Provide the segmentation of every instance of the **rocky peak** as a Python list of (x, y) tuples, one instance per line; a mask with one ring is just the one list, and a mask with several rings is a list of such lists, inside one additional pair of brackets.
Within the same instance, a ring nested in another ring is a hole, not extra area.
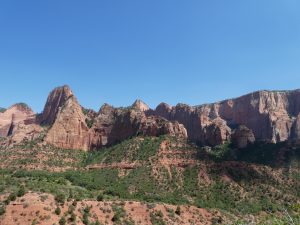
[(27, 115), (33, 115), (34, 113), (30, 107), (25, 103), (18, 103), (13, 105), (4, 112), (11, 113), (15, 113), (19, 112)]
[[(22, 141), (24, 139), (31, 140), (38, 135), (38, 134), (41, 130), (39, 129), (38, 125), (34, 125), (35, 123), (35, 115), (34, 113), (29, 106), (23, 103), (19, 103), (12, 106), (2, 113), (0, 113), (0, 136), (3, 137), (10, 137), (12, 142), (18, 143)], [(31, 129), (29, 133), (29, 127), (32, 127), (35, 126), (35, 129)], [(16, 134), (18, 134), (16, 139)]]
[(170, 115), (172, 111), (172, 106), (171, 106), (166, 103), (163, 102), (159, 104), (153, 112), (154, 115), (162, 117), (166, 119), (170, 120)]
[(102, 105), (99, 111), (99, 114), (107, 114), (112, 112), (115, 108), (112, 106), (106, 103)]
[(138, 99), (132, 104), (132, 108), (139, 110), (143, 112), (147, 111), (151, 108), (141, 100), (139, 99)]
[(23, 103), (19, 103), (10, 107), (2, 113), (0, 115), (0, 124), (12, 123), (18, 123), (18, 122), (26, 120), (34, 116), (34, 113), (29, 106)]
[(83, 112), (82, 109), (75, 96), (72, 95), (66, 100), (62, 106), (58, 108), (58, 112), (55, 120), (53, 124), (46, 137), (46, 142), (51, 144), (57, 147), (68, 149), (77, 149), (88, 150), (90, 146), (90, 136), (89, 129), (86, 123), (86, 117)]
[[(115, 108), (107, 104), (102, 105), (98, 113), (81, 107), (76, 98), (69, 87), (65, 85), (54, 89), (49, 95), (42, 114), (38, 116), (38, 122), (51, 126), (46, 137), (47, 142), (59, 147), (86, 150), (114, 144), (136, 135), (140, 134), (157, 136), (163, 134), (173, 135), (179, 137), (187, 137), (191, 141), (201, 144), (216, 145), (232, 140), (238, 147), (242, 148), (256, 140), (275, 143), (294, 139), (300, 141), (300, 90), (288, 91), (258, 91), (236, 98), (213, 103), (196, 106), (191, 106), (184, 104), (179, 104), (173, 107), (165, 103), (160, 104), (152, 111), (142, 100), (136, 100), (131, 107), (121, 108)], [(18, 140), (22, 140), (24, 135), (29, 139), (35, 138), (41, 130), (39, 126), (34, 126), (36, 116), (26, 104), (19, 103), (0, 113), (0, 136), (12, 136), (16, 134)], [(29, 137), (27, 133), (35, 134)]]
[(42, 114), (40, 119), (40, 123), (46, 125), (51, 125), (54, 123), (60, 108), (64, 105), (69, 98), (73, 96), (73, 93), (69, 86), (65, 85), (64, 86), (55, 88), (49, 95)]

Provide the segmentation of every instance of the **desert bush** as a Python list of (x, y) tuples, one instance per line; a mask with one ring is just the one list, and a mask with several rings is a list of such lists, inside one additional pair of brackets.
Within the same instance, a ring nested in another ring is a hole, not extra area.
[(64, 216), (60, 218), (62, 219), (59, 220), (59, 225), (66, 225), (66, 220)]
[(55, 214), (58, 215), (62, 214), (61, 213), (61, 210), (58, 206), (55, 210)]
[(25, 195), (25, 188), (22, 184), (22, 187), (21, 185), (18, 191), (17, 194), (18, 197), (21, 197)]

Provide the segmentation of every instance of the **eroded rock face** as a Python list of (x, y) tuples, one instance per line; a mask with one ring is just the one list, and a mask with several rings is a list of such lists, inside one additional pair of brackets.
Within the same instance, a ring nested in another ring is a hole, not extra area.
[(204, 128), (205, 135), (205, 139), (203, 140), (204, 144), (209, 144), (207, 145), (214, 146), (223, 144), (226, 142), (230, 141), (231, 137), (231, 129), (227, 126), (225, 121), (219, 118), (213, 120), (211, 124)]
[(53, 124), (46, 137), (46, 142), (51, 144), (60, 148), (71, 149), (76, 149), (89, 150), (90, 146), (90, 136), (89, 129), (85, 121), (86, 118), (82, 111), (82, 107), (79, 104), (75, 96), (70, 96), (63, 104), (59, 109), (55, 120)]
[(51, 125), (54, 123), (58, 113), (60, 109), (65, 103), (69, 98), (73, 96), (73, 94), (69, 86), (65, 85), (66, 86), (59, 87), (54, 89), (49, 95), (42, 114), (40, 116), (39, 120), (41, 124), (46, 125)]
[(114, 108), (108, 105), (105, 105), (101, 107), (99, 114), (95, 119), (95, 122), (92, 128), (94, 133), (93, 148), (98, 147), (110, 145), (120, 142), (128, 138), (136, 135), (140, 125), (140, 123), (145, 115), (142, 111), (131, 109), (133, 108)]
[[(160, 104), (155, 110), (154, 115), (158, 115), (172, 121), (177, 121), (186, 127), (188, 134), (188, 138), (192, 141), (203, 144), (208, 143), (214, 143), (213, 138), (206, 134), (212, 131), (219, 131), (215, 127), (220, 125), (213, 124), (213, 120), (223, 120), (227, 127), (235, 127), (239, 125), (244, 125), (253, 131), (254, 136), (257, 140), (275, 143), (285, 141), (292, 138), (292, 127), (295, 127), (296, 119), (300, 111), (300, 89), (293, 91), (262, 91), (256, 92), (234, 99), (226, 100), (221, 102), (192, 107), (184, 104), (180, 104), (175, 107), (171, 107), (165, 104)], [(227, 137), (226, 133), (231, 131), (222, 125), (220, 129), (222, 130), (219, 140), (224, 141)], [(220, 141), (215, 142), (220, 144)]]
[(35, 139), (39, 136), (43, 129), (36, 123), (36, 117), (33, 111), (27, 105), (23, 103), (19, 103), (12, 106), (4, 112), (0, 114), (0, 137), (9, 137), (9, 144), (18, 144), (23, 141), (31, 141)]
[(243, 125), (242, 125), (235, 129), (232, 135), (232, 142), (236, 147), (241, 148), (241, 149), (246, 147), (250, 144), (253, 144), (255, 141), (255, 137), (253, 133), (250, 129)]
[(294, 125), (293, 123), (292, 134), (292, 140), (300, 141), (300, 113), (299, 113), (295, 120)]
[(180, 124), (177, 122), (171, 122), (167, 120), (160, 117), (157, 117), (152, 116), (145, 118), (141, 123), (139, 130), (143, 135), (148, 136), (158, 136), (167, 134), (171, 136), (175, 136), (179, 138), (186, 139), (187, 137), (187, 132), (185, 128), (182, 124)]
[(0, 136), (5, 137), (6, 137), (12, 134), (12, 130), (14, 125), (18, 124), (20, 122), (31, 119), (34, 119), (34, 114), (32, 110), (27, 106), (24, 104), (16, 104), (12, 106), (3, 113), (0, 113)]
[(138, 99), (133, 103), (132, 108), (143, 112), (150, 110), (150, 107), (141, 100), (139, 99)]
[(40, 137), (40, 136), (43, 131), (42, 127), (37, 124), (34, 123), (26, 124), (27, 123), (23, 121), (17, 124), (16, 124), (13, 130), (13, 132), (9, 140), (9, 143), (10, 145), (19, 144), (24, 141), (33, 141)]
[[(136, 101), (131, 107), (125, 108), (115, 108), (105, 103), (101, 108), (98, 113), (82, 108), (73, 94), (66, 99), (66, 100), (54, 105), (59, 105), (57, 115), (54, 117), (50, 116), (49, 118), (55, 118), (54, 122), (46, 137), (46, 142), (53, 145), (61, 148), (74, 149), (79, 149), (88, 150), (112, 145), (134, 136), (141, 134), (145, 135), (158, 136), (164, 134), (168, 134), (182, 138), (186, 137), (186, 131), (184, 127), (177, 122), (170, 122), (165, 119), (154, 116), (150, 117), (146, 116), (145, 111), (149, 110), (149, 107), (141, 101)], [(61, 94), (56, 94), (57, 91), (53, 91), (50, 95), (48, 99), (57, 99), (50, 96), (61, 96)], [(59, 93), (64, 89), (62, 87), (54, 90), (60, 90)], [(46, 107), (51, 106), (50, 102)], [(70, 90), (68, 93), (72, 93)]]
[(184, 104), (179, 104), (174, 107), (162, 102), (155, 110), (150, 109), (145, 103), (140, 100), (135, 101), (131, 107), (123, 108), (115, 108), (107, 104), (103, 105), (99, 111), (87, 110), (80, 106), (76, 98), (68, 86), (55, 88), (49, 95), (43, 113), (37, 117), (30, 109), (16, 105), (0, 113), (0, 136), (6, 137), (8, 136), (15, 137), (15, 142), (26, 139), (31, 140), (37, 137), (42, 130), (36, 121), (43, 125), (49, 125), (50, 129), (46, 136), (46, 142), (62, 148), (79, 149), (87, 150), (112, 145), (139, 134), (153, 136), (167, 134), (181, 138), (187, 138), (191, 141), (203, 145), (215, 146), (232, 140), (241, 148), (255, 140), (275, 143), (290, 140), (300, 140), (300, 90), (290, 91), (259, 91), (237, 98), (211, 104), (196, 106), (191, 106)]
[(157, 136), (167, 134), (181, 138), (187, 138), (185, 127), (177, 122), (171, 122), (165, 119), (154, 116), (147, 117), (144, 110), (146, 108), (135, 107), (133, 106), (129, 108), (114, 108), (107, 104), (106, 104), (101, 107), (99, 114), (95, 119), (95, 122), (92, 128), (94, 134), (92, 144), (92, 148), (98, 148), (115, 144), (129, 138), (140, 134), (148, 136)]

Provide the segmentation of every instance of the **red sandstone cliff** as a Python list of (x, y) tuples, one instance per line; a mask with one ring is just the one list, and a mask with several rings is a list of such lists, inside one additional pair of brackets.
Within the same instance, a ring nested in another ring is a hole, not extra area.
[(0, 137), (9, 137), (9, 144), (17, 144), (23, 141), (30, 141), (36, 139), (39, 135), (42, 129), (36, 122), (36, 116), (32, 110), (24, 103), (20, 103), (12, 106), (6, 110), (2, 113), (0, 113)]
[(249, 129), (254, 135), (256, 140), (275, 143), (293, 139), (299, 139), (300, 90), (293, 91), (262, 91), (256, 92), (234, 99), (226, 100), (221, 102), (197, 106), (194, 107), (182, 104), (178, 104), (175, 108), (163, 103), (156, 108), (154, 114), (165, 118), (172, 121), (177, 121), (185, 126), (188, 132), (188, 136), (190, 140), (204, 144), (216, 145), (221, 144), (228, 140), (236, 127), (242, 125)]
[(48, 143), (61, 148), (89, 150), (115, 144), (133, 136), (141, 134), (151, 136), (157, 136), (167, 134), (183, 138), (187, 138), (187, 133), (185, 128), (177, 122), (171, 122), (165, 119), (155, 116), (147, 117), (145, 111), (149, 110), (148, 106), (139, 99), (130, 107), (126, 108), (114, 108), (106, 104), (100, 108), (99, 113), (82, 108), (68, 86), (64, 86), (55, 89), (50, 93), (44, 110), (40, 118), (40, 123), (52, 125), (47, 134), (45, 141)]
[(259, 91), (233, 99), (197, 106), (191, 106), (184, 104), (179, 104), (173, 107), (161, 102), (154, 111), (139, 99), (132, 106), (124, 108), (115, 108), (107, 104), (103, 105), (98, 112), (82, 108), (70, 88), (66, 85), (54, 89), (49, 95), (43, 113), (37, 116), (33, 113), (31, 109), (23, 104), (18, 104), (0, 113), (0, 137), (10, 137), (12, 143), (18, 143), (24, 140), (32, 140), (38, 137), (43, 130), (38, 124), (47, 125), (48, 129), (45, 142), (62, 148), (79, 149), (87, 150), (115, 144), (136, 135), (158, 136), (165, 134), (188, 139), (199, 144), (213, 146), (232, 141), (237, 147), (242, 148), (255, 141), (262, 141), (275, 143), (290, 140), (300, 140), (300, 90), (288, 91)]

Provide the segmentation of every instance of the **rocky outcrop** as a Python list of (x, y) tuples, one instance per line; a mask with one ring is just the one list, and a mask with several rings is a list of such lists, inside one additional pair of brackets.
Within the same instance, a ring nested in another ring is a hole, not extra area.
[(133, 104), (131, 107), (131, 108), (144, 112), (150, 110), (150, 107), (141, 100), (137, 99)]
[(165, 119), (158, 117), (151, 116), (146, 118), (142, 121), (138, 132), (139, 132), (146, 136), (159, 136), (167, 134), (171, 136), (175, 136), (182, 139), (186, 139), (187, 137), (187, 132), (185, 128), (182, 124), (180, 124), (177, 122), (171, 122)]
[[(225, 141), (229, 136), (224, 134), (230, 131), (228, 127), (233, 128), (239, 125), (244, 125), (253, 131), (256, 140), (275, 143), (285, 141), (291, 139), (293, 135), (293, 127), (295, 127), (296, 119), (300, 111), (300, 89), (293, 91), (262, 91), (256, 92), (237, 98), (216, 103), (197, 106), (190, 106), (183, 104), (179, 104), (175, 107), (171, 107), (163, 103), (158, 106), (154, 112), (154, 114), (165, 118), (172, 121), (177, 121), (185, 126), (187, 130), (189, 139), (192, 141), (203, 144), (215, 144), (208, 132), (221, 129), (223, 134), (217, 143)], [(213, 124), (216, 119), (221, 120), (226, 124), (227, 128), (223, 125), (216, 130), (215, 127), (220, 125)]]
[(25, 141), (33, 141), (40, 137), (40, 136), (43, 131), (42, 127), (37, 124), (34, 123), (26, 124), (26, 121), (22, 121), (22, 122), (16, 124), (10, 137), (9, 138), (9, 143), (10, 145), (19, 144)]
[(18, 144), (23, 141), (29, 141), (33, 140), (39, 136), (43, 129), (36, 123), (36, 117), (33, 111), (27, 105), (23, 103), (19, 103), (12, 106), (4, 112), (0, 114), (0, 137), (8, 137), (10, 144)]
[(292, 140), (300, 141), (300, 113), (299, 113), (295, 120), (295, 121), (292, 128)]
[(69, 86), (65, 85), (66, 86), (59, 87), (54, 89), (49, 95), (43, 111), (41, 115), (39, 117), (39, 122), (43, 125), (52, 125), (55, 121), (58, 113), (60, 109), (65, 103), (69, 98), (73, 96), (73, 94)]
[(244, 148), (248, 146), (249, 144), (253, 144), (255, 141), (255, 137), (253, 133), (250, 129), (243, 125), (242, 125), (235, 129), (232, 135), (232, 142), (236, 147), (240, 148)]
[(20, 103), (12, 106), (4, 112), (0, 114), (0, 137), (4, 137), (8, 136), (12, 134), (13, 127), (20, 122), (27, 120), (34, 119), (34, 114), (32, 110), (26, 105), (24, 103)]
[[(89, 129), (86, 123), (86, 116), (82, 113), (82, 108), (79, 104), (75, 96), (72, 95), (63, 103), (61, 107), (59, 107), (57, 115), (55, 120), (46, 137), (46, 142), (51, 144), (60, 148), (71, 149), (76, 149), (89, 150), (90, 146), (90, 134)], [(52, 118), (51, 116), (48, 118)]]
[(136, 110), (132, 108), (114, 108), (108, 104), (104, 104), (101, 108), (92, 128), (94, 135), (93, 141), (92, 148), (98, 148), (104, 146), (111, 145), (122, 141), (137, 134), (138, 128), (139, 130), (140, 123), (145, 115), (142, 111)]
[(231, 140), (231, 129), (227, 126), (225, 121), (220, 119), (221, 118), (216, 118), (218, 119), (213, 120), (211, 124), (210, 124), (204, 129), (205, 137), (204, 139), (206, 144), (213, 146), (220, 145)]
[(132, 107), (126, 108), (114, 108), (108, 104), (104, 104), (99, 111), (99, 115), (95, 118), (95, 122), (92, 128), (93, 135), (93, 139), (91, 148), (98, 148), (115, 144), (122, 141), (126, 139), (137, 135), (156, 136), (167, 134), (181, 138), (187, 138), (187, 134), (186, 130), (183, 125), (182, 125), (177, 122), (171, 122), (165, 119), (155, 116), (151, 116), (147, 117), (145, 113), (145, 107), (136, 107), (134, 103)]
[[(84, 149), (98, 148), (115, 144), (138, 134), (154, 136), (158, 136), (162, 134), (168, 134), (180, 137), (188, 137), (189, 140), (202, 145), (208, 145), (212, 146), (219, 145), (232, 140), (241, 148), (255, 140), (270, 142), (275, 143), (299, 137), (300, 123), (300, 118), (297, 119), (300, 108), (300, 90), (284, 92), (259, 91), (241, 97), (212, 104), (208, 104), (197, 106), (191, 106), (184, 104), (178, 104), (174, 108), (165, 103), (161, 103), (155, 110), (151, 110), (145, 103), (140, 100), (135, 101), (131, 107), (123, 108), (115, 108), (107, 104), (103, 105), (98, 113), (92, 111), (84, 110), (85, 114), (80, 116), (83, 128), (80, 132), (85, 134), (79, 138), (79, 143), (65, 146), (70, 148), (79, 147), (84, 144)], [(50, 121), (54, 118), (59, 116), (54, 113), (44, 113), (49, 111), (56, 112), (64, 103), (61, 99), (65, 100), (73, 97), (72, 91), (67, 86), (55, 89), (50, 95), (46, 104), (46, 108), (54, 108), (50, 110), (45, 109), (43, 114), (52, 115), (43, 121)], [(66, 137), (59, 141), (63, 143)], [(53, 104), (48, 100), (52, 99)], [(241, 126), (240, 129), (234, 129)]]
[(236, 98), (215, 103), (196, 106), (191, 106), (184, 104), (179, 104), (173, 107), (165, 103), (161, 103), (154, 111), (141, 100), (136, 100), (132, 106), (124, 108), (115, 108), (105, 103), (98, 112), (81, 107), (73, 93), (67, 85), (53, 90), (49, 95), (42, 114), (36, 120), (36, 115), (27, 107), (21, 104), (16, 105), (0, 113), (0, 136), (7, 137), (15, 137), (16, 142), (27, 139), (31, 140), (37, 137), (41, 130), (36, 121), (40, 124), (50, 128), (46, 136), (46, 142), (62, 148), (81, 149), (87, 150), (115, 144), (136, 135), (158, 136), (163, 134), (167, 134), (182, 138), (186, 138), (198, 144), (213, 146), (223, 144), (229, 141), (235, 142), (238, 147), (242, 148), (256, 140), (261, 141), (275, 143), (290, 140), (300, 140), (300, 90), (290, 91), (260, 91)]
[[(85, 109), (80, 106), (76, 98), (68, 87), (56, 88), (49, 96), (44, 112), (55, 112), (58, 110), (56, 115), (49, 113), (45, 113), (44, 120), (49, 122), (53, 118), (55, 118), (53, 123), (46, 137), (45, 142), (61, 148), (74, 149), (81, 149), (86, 150), (99, 148), (112, 145), (139, 134), (153, 136), (157, 136), (165, 134), (186, 138), (187, 136), (185, 128), (177, 122), (171, 122), (165, 119), (154, 116), (148, 118), (144, 112), (150, 109), (146, 104), (138, 99), (131, 107), (125, 108), (115, 108), (107, 104), (102, 106), (98, 113), (92, 110)], [(58, 96), (70, 96), (65, 98)], [(54, 104), (50, 103), (54, 98)], [(62, 93), (70, 93), (67, 95)]]

